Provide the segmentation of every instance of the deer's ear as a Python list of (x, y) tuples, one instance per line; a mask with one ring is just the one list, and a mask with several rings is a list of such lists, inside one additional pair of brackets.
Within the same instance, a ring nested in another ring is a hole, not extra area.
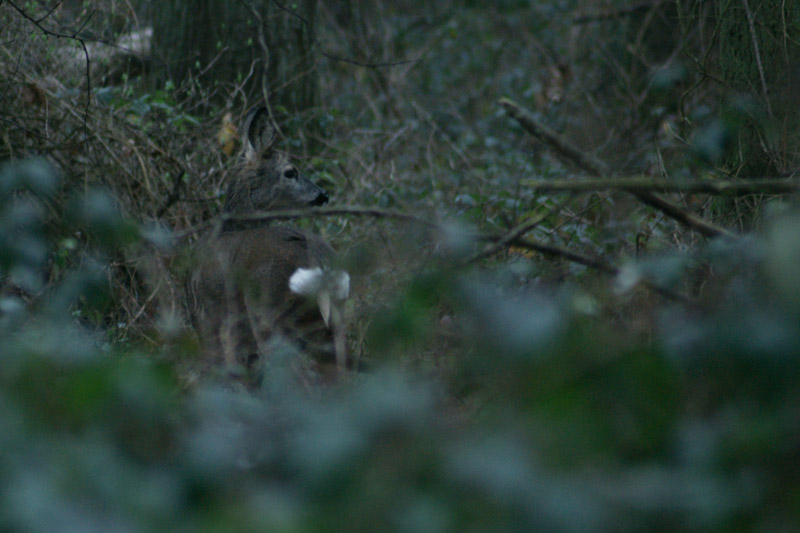
[(247, 159), (254, 157), (256, 153), (261, 153), (271, 148), (276, 138), (277, 130), (273, 124), (266, 106), (256, 106), (249, 111), (245, 120), (243, 130), (246, 134), (245, 146)]

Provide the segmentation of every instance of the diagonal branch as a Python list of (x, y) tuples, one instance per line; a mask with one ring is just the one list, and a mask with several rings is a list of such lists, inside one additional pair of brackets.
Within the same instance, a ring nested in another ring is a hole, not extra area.
[[(565, 258), (570, 261), (605, 273), (611, 276), (616, 276), (620, 273), (620, 269), (616, 266), (601, 259), (592, 257), (570, 250), (566, 248), (544, 243), (536, 240), (517, 237), (510, 242), (514, 245), (548, 255)], [(651, 290), (670, 300), (687, 304), (694, 304), (693, 300), (677, 292), (667, 289), (648, 279), (642, 279), (640, 283)]]
[[(566, 139), (538, 121), (533, 114), (509, 99), (503, 98), (498, 102), (525, 130), (549, 145), (560, 155), (576, 164), (590, 174), (598, 177), (611, 174), (610, 168), (602, 161), (580, 150)], [(672, 218), (707, 237), (724, 237), (735, 240), (736, 235), (728, 230), (716, 225), (673, 203), (650, 192), (644, 191), (631, 191), (643, 203), (661, 211)]]
[(491, 256), (503, 249), (513, 244), (514, 241), (518, 240), (544, 220), (548, 215), (546, 214), (530, 220), (527, 220), (503, 235), (493, 239), (495, 242), (466, 261), (468, 263), (472, 263), (484, 258)]

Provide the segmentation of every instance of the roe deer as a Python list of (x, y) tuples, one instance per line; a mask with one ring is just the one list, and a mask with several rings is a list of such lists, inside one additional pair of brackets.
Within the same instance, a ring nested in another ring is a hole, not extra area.
[[(228, 187), (221, 225), (201, 242), (195, 251), (196, 264), (187, 281), (187, 293), (192, 321), (207, 355), (217, 361), (243, 365), (249, 369), (259, 357), (265, 355), (265, 341), (276, 333), (297, 342), (323, 363), (335, 360), (339, 371), (346, 367), (342, 306), (349, 289), (349, 277), (345, 272), (327, 270), (334, 250), (320, 237), (293, 227), (236, 219), (244, 215), (272, 210), (327, 204), (329, 194), (299, 173), (287, 154), (273, 148), (276, 132), (266, 107), (257, 107), (250, 111), (243, 125), (245, 150), (242, 163), (235, 173)], [(309, 305), (308, 296), (315, 296), (317, 305)]]

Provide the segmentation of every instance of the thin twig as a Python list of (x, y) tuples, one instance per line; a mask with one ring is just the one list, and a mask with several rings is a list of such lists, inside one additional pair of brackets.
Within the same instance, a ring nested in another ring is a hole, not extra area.
[(50, 9), (46, 11), (44, 15), (38, 19), (36, 19), (37, 24), (45, 20), (50, 17), (55, 10), (60, 6), (61, 2), (59, 1), (54, 4)]
[[(46, 35), (58, 38), (62, 38), (79, 41), (84, 53), (86, 68), (86, 77), (87, 83), (86, 98), (86, 102), (84, 110), (84, 119), (83, 124), (86, 128), (88, 121), (88, 112), (91, 99), (91, 78), (90, 73), (91, 63), (84, 39), (77, 37), (77, 31), (71, 35), (54, 31), (44, 27), (40, 22), (46, 18), (36, 19), (18, 6), (11, 0), (7, 0), (11, 7), (16, 11), (25, 19), (34, 25), (42, 32)], [(93, 11), (87, 18), (87, 21), (94, 13)]]

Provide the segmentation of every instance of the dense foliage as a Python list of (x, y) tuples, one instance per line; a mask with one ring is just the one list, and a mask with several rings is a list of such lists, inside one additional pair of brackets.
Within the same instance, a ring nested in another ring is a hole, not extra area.
[[(369, 370), (326, 386), (311, 386), (295, 363), (304, 356), (293, 346), (275, 345), (258, 390), (243, 390), (223, 372), (197, 372), (199, 350), (182, 308), (183, 252), (219, 210), (240, 114), (265, 94), (245, 94), (243, 80), (207, 80), (201, 63), (183, 79), (164, 83), (159, 65), (118, 67), (111, 56), (90, 66), (90, 85), (68, 30), (78, 27), (92, 46), (112, 42), (159, 14), (149, 6), (66, 2), (63, 14), (34, 2), (0, 2), (0, 418), (0, 529), (11, 531), (267, 530), (544, 531), (794, 529), (800, 521), (800, 283), (794, 270), (800, 261), (800, 221), (793, 196), (762, 191), (744, 196), (671, 192), (674, 204), (731, 230), (732, 237), (708, 238), (626, 191), (544, 192), (532, 184), (591, 173), (552, 144), (536, 141), (495, 102), (508, 95), (612, 172), (682, 184), (793, 175), (799, 156), (791, 90), (798, 65), (798, 13), (792, 5), (769, 21), (746, 23), (762, 2), (750, 0), (739, 10), (702, 2), (575, 2), (441, 2), (423, 13), (419, 2), (354, 2), (347, 10), (304, 2), (316, 11), (314, 85), (321, 105), (302, 110), (277, 106), (286, 146), (315, 180), (331, 190), (336, 205), (369, 207), (300, 221), (333, 241), (352, 277), (350, 346)], [(775, 53), (762, 63), (759, 51), (742, 55), (738, 70), (723, 43), (742, 40), (742, 32)], [(274, 91), (291, 91), (308, 72), (272, 83)]]

